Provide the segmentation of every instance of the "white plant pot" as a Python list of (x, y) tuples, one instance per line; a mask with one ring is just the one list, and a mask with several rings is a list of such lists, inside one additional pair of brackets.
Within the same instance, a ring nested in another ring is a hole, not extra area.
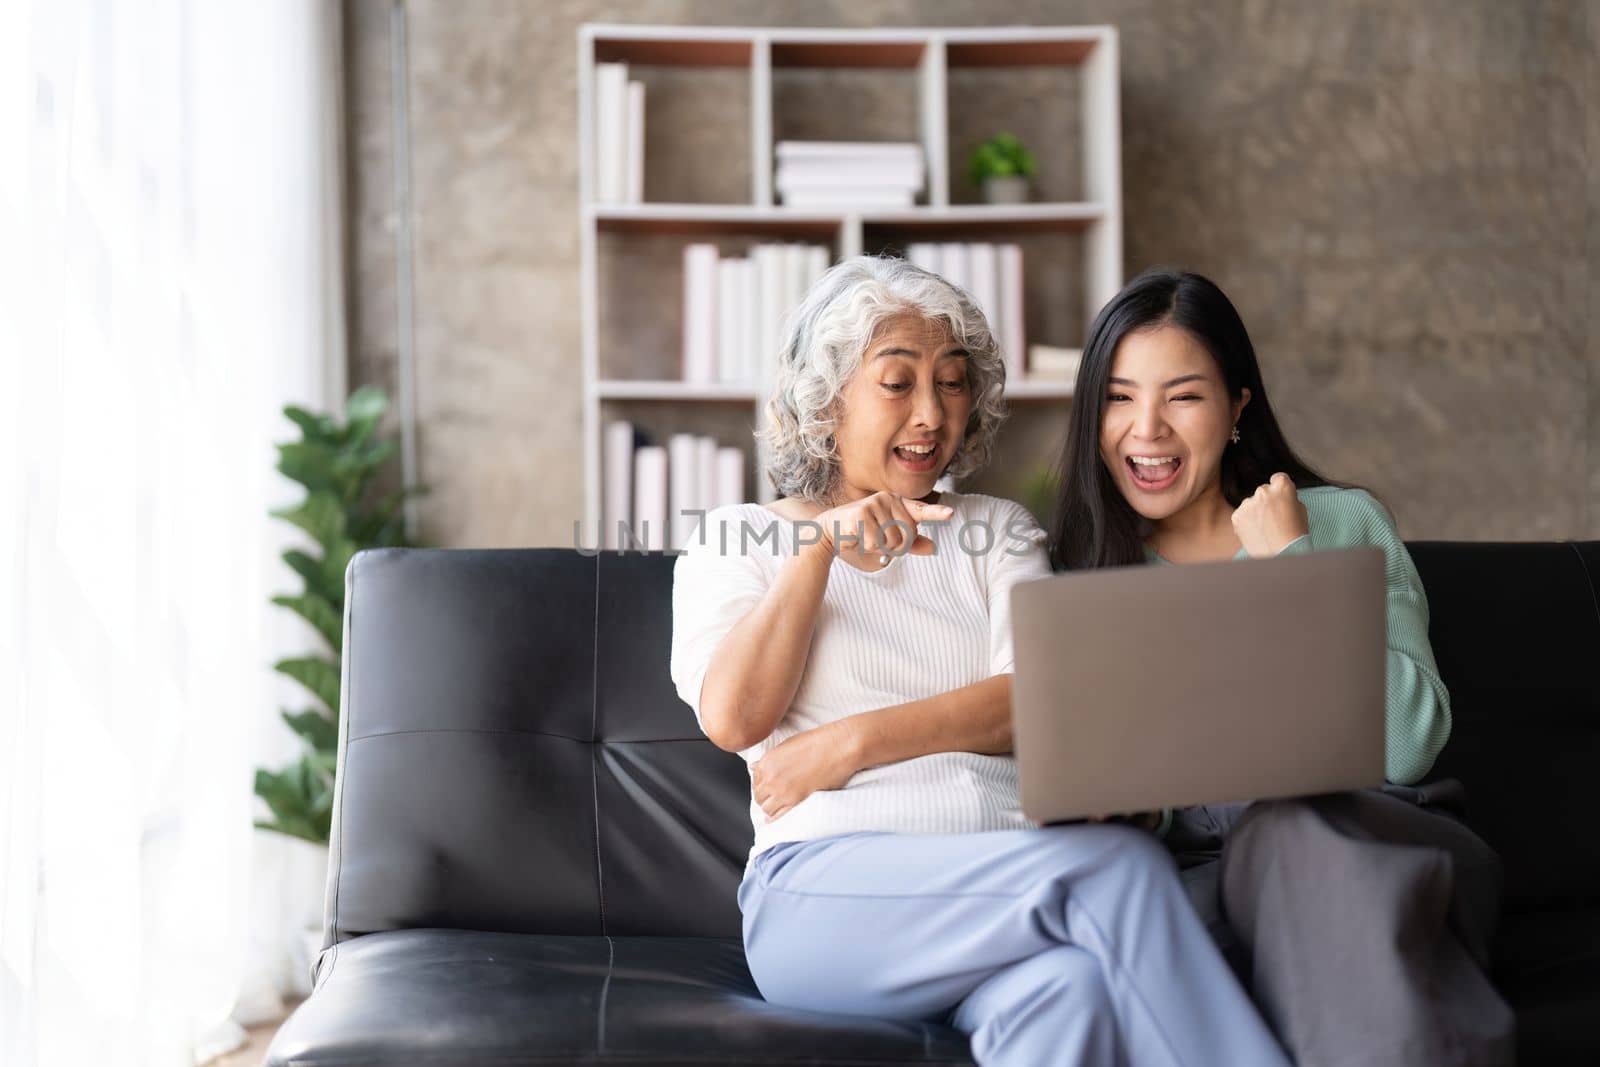
[(300, 888), (296, 898), (300, 914), (294, 917), (293, 940), (290, 947), (292, 984), (291, 993), (305, 997), (311, 993), (311, 969), (320, 951), (323, 934), (323, 915), (329, 856), (328, 846), (296, 840), (291, 842), (293, 850), (293, 879)]
[(1014, 176), (985, 178), (982, 184), (982, 189), (985, 201), (991, 204), (1019, 204), (1029, 202), (1029, 181), (1026, 177)]

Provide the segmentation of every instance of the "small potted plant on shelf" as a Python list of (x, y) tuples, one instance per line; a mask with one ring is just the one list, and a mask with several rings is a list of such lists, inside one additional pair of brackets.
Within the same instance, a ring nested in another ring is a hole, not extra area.
[(993, 204), (1014, 204), (1027, 202), (1029, 194), (1029, 180), (1037, 172), (1034, 156), (1017, 137), (1009, 133), (1001, 132), (975, 147), (969, 159), (969, 174), (973, 183), (981, 187), (986, 202)]

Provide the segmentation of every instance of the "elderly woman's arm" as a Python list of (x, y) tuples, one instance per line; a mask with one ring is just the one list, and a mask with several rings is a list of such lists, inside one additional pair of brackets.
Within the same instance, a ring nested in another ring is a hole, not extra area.
[[(879, 492), (818, 514), (812, 522), (815, 539), (801, 544), (795, 555), (783, 560), (777, 577), (748, 612), (720, 640), (710, 658), (697, 698), (701, 726), (714, 744), (736, 753), (767, 739), (785, 715), (803, 677), (817, 616), (836, 556), (857, 567), (873, 566), (867, 560), (885, 550), (929, 554), (934, 544), (914, 531), (918, 521), (948, 519), (952, 509)], [(842, 552), (834, 540), (841, 531), (850, 535)]]
[(991, 641), (988, 678), (935, 696), (866, 711), (796, 735), (769, 750), (753, 768), (753, 795), (769, 818), (775, 818), (817, 790), (842, 789), (851, 777), (863, 769), (942, 752), (1008, 753), (1012, 751), (1011, 685), (1014, 660), (1009, 596), (1016, 583), (1048, 577), (1051, 571), (1043, 549), (1044, 533), (1021, 506), (1009, 501), (994, 501), (987, 521), (1005, 537), (984, 562)]
[(710, 740), (725, 751), (738, 752), (767, 739), (789, 708), (802, 678), (818, 612), (826, 589), (832, 559), (830, 546), (812, 545), (783, 560), (776, 579), (757, 603), (722, 639), (711, 658), (701, 690), (699, 708), (702, 727)]
[(940, 752), (959, 751), (998, 754), (1011, 751), (1010, 674), (1001, 674), (936, 696), (858, 714), (797, 734), (773, 748), (753, 767), (752, 793), (768, 819), (776, 819), (817, 790), (840, 789), (857, 771)]
[(1011, 674), (1005, 674), (938, 695), (853, 716), (838, 722), (859, 770), (939, 752), (962, 751), (990, 754), (1004, 754), (1012, 750)]

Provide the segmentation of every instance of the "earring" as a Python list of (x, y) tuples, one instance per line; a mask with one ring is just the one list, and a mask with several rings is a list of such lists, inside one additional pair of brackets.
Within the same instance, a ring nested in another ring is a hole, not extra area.
[(1238, 444), (1241, 440), (1239, 431), (1236, 424), (1232, 429), (1230, 437), (1231, 443)]

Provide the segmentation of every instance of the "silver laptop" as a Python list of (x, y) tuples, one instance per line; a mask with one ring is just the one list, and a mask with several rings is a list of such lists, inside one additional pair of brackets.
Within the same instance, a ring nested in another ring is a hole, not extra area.
[(1315, 794), (1380, 785), (1385, 777), (1385, 559), (1381, 549), (1362, 548), (1269, 559), (1163, 566), (1139, 566), (1070, 573), (1017, 586), (1011, 591), (1015, 655), (1013, 690), (1014, 743), (1026, 816), (1043, 823), (1172, 807)]

